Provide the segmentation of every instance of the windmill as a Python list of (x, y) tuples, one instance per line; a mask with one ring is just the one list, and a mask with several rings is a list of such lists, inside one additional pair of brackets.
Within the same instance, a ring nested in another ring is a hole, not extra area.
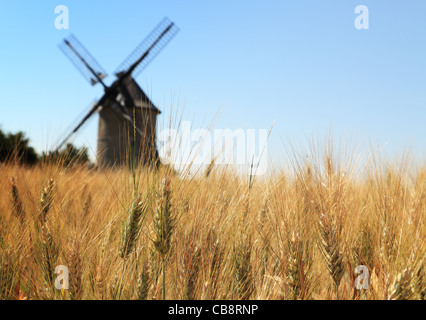
[(116, 80), (108, 87), (103, 80), (107, 77), (106, 72), (80, 42), (72, 35), (65, 39), (59, 46), (63, 52), (92, 86), (99, 84), (104, 87), (104, 94), (88, 111), (66, 136), (58, 146), (57, 150), (61, 149), (81, 128), (94, 114), (99, 113), (97, 148), (97, 165), (104, 166), (124, 165), (128, 160), (130, 156), (144, 164), (158, 163), (159, 159), (156, 143), (156, 116), (161, 113), (150, 100), (134, 79), (148, 65), (179, 31), (175, 24), (165, 17), (157, 26), (124, 61), (115, 71)]

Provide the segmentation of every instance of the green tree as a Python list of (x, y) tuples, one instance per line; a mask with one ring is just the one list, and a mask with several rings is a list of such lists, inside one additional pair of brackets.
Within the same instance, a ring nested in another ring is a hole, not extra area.
[(38, 156), (34, 148), (29, 145), (29, 140), (22, 131), (15, 134), (11, 133), (7, 133), (7, 134), (0, 130), (0, 162), (13, 161), (22, 164), (26, 164), (33, 165), (38, 162)]
[(47, 162), (54, 163), (62, 165), (66, 167), (70, 167), (78, 165), (85, 165), (90, 164), (87, 147), (78, 148), (70, 143), (65, 146), (65, 148), (60, 151), (51, 151), (47, 153), (43, 153), (42, 158), (42, 162)]

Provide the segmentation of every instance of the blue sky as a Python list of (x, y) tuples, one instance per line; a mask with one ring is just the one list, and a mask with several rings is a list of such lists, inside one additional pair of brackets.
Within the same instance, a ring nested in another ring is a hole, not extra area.
[[(304, 144), (313, 136), (324, 136), (332, 128), (334, 136), (352, 136), (354, 140), (363, 143), (370, 141), (383, 147), (391, 154), (398, 153), (408, 144), (419, 157), (426, 155), (426, 2), (381, 0), (367, 1), (315, 1), (311, 0), (289, 1), (214, 0), (148, 1), (133, 0), (49, 1), (1, 0), (0, 5), (0, 127), (6, 131), (26, 131), (39, 152), (54, 144), (55, 139), (94, 99), (102, 96), (102, 87), (90, 87), (57, 47), (58, 43), (70, 33), (74, 34), (109, 73), (108, 83), (112, 82), (115, 69), (163, 17), (167, 16), (179, 26), (180, 33), (136, 80), (163, 112), (159, 122), (167, 122), (170, 116), (170, 105), (185, 109), (184, 119), (191, 120), (194, 127), (204, 127), (222, 105), (220, 128), (244, 128), (267, 129), (275, 122), (268, 148), (271, 160), (285, 156), (285, 141), (292, 139)], [(96, 149), (97, 118), (93, 118), (75, 142)], [(358, 30), (354, 27), (355, 7), (362, 4), (369, 7), (369, 30)], [(58, 4), (69, 7), (70, 30), (55, 29), (55, 8)]]

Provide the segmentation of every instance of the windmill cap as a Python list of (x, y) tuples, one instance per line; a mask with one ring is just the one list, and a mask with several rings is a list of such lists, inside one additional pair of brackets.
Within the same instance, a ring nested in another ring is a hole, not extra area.
[(140, 108), (147, 109), (158, 114), (162, 113), (161, 112), (153, 103), (133, 78), (130, 76), (124, 80), (124, 84), (125, 84), (133, 100), (135, 106)]

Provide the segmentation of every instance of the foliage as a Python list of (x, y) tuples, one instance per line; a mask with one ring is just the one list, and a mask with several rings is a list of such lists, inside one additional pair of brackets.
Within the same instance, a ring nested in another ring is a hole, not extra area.
[(40, 156), (30, 144), (30, 141), (23, 132), (13, 133), (5, 133), (0, 129), (0, 163), (8, 162), (29, 165), (34, 165), (40, 163), (40, 160), (43, 163), (55, 163), (67, 167), (78, 165), (90, 164), (88, 153), (88, 149), (84, 147), (79, 148), (69, 143), (62, 151), (53, 151), (45, 152)]
[(60, 151), (51, 151), (47, 153), (43, 153), (42, 158), (42, 163), (55, 163), (67, 167), (78, 165), (84, 165), (89, 163), (88, 149), (85, 147), (78, 148), (73, 145), (68, 143), (64, 149)]
[(29, 145), (29, 140), (22, 131), (15, 134), (11, 133), (7, 133), (7, 134), (0, 130), (0, 162), (13, 161), (23, 164), (27, 164), (31, 165), (36, 164), (38, 160), (38, 156), (34, 148)]

